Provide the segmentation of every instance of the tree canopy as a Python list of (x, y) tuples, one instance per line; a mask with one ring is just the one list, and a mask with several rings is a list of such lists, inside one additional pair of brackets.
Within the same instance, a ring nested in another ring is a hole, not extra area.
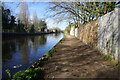
[(109, 12), (115, 10), (113, 9), (117, 6), (116, 2), (51, 2), (52, 6), (51, 8), (50, 6), (50, 11), (55, 13), (54, 14), (54, 15), (52, 14), (51, 16), (60, 21), (66, 20), (71, 22), (72, 20), (73, 22), (74, 23), (79, 23), (84, 24), (91, 21), (95, 20), (99, 17)]

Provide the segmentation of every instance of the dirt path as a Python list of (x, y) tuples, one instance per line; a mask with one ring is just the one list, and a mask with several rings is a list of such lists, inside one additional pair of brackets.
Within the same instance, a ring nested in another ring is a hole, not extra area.
[[(55, 47), (57, 51), (57, 52), (54, 53), (52, 58), (45, 62), (44, 68), (48, 70), (45, 71), (45, 78), (118, 78), (120, 75), (119, 76), (119, 71), (117, 67), (113, 67), (113, 66), (110, 61), (105, 61), (100, 55), (98, 51), (90, 47), (79, 40), (73, 37), (69, 36), (67, 36), (65, 40), (63, 40), (61, 44), (59, 44)], [(112, 79), (115, 80), (117, 79)]]

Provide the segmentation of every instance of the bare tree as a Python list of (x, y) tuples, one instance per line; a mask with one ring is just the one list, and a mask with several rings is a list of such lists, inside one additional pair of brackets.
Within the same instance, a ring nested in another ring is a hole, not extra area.
[(75, 5), (71, 2), (67, 3), (69, 2), (65, 3), (67, 2), (51, 2), (52, 6), (51, 8), (50, 6), (50, 11), (48, 12), (52, 11), (50, 12), (55, 13), (53, 14), (49, 17), (53, 17), (57, 20), (60, 21), (74, 19), (72, 18), (78, 16), (75, 10), (74, 11)]
[(77, 4), (79, 3), (80, 5), (80, 2), (52, 2), (51, 1), (52, 7), (50, 7), (50, 11), (49, 12), (51, 11), (52, 13), (51, 17), (53, 17), (57, 20), (55, 21), (61, 22), (59, 21), (64, 21), (65, 20), (69, 22), (70, 21), (71, 22), (72, 20), (73, 23), (77, 23), (78, 24), (83, 17), (83, 14), (80, 14), (80, 9), (78, 5)]
[(50, 10), (52, 13), (52, 18), (53, 16), (56, 20), (60, 21), (67, 20), (71, 21), (70, 20), (74, 21), (74, 23), (81, 23), (83, 24), (88, 22), (94, 20), (110, 11), (114, 10), (115, 6), (115, 2), (51, 2), (52, 6), (51, 5)]
[(28, 32), (30, 28), (29, 27), (29, 18), (28, 20), (29, 16), (29, 13), (27, 4), (25, 2), (21, 2), (20, 6), (19, 19), (22, 24), (24, 24), (24, 28), (26, 32)]
[(32, 19), (35, 31), (37, 31), (38, 33), (39, 29), (39, 20), (38, 20), (36, 12), (34, 12), (32, 17), (34, 18), (32, 18), (33, 20)]
[(33, 15), (33, 23), (35, 26), (38, 22), (38, 20), (36, 12), (34, 12)]

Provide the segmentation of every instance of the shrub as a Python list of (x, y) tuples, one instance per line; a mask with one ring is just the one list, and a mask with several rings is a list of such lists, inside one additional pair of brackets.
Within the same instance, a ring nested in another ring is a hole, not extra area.
[(39, 67), (37, 68), (31, 68), (24, 71), (20, 71), (16, 73), (13, 75), (13, 79), (18, 80), (37, 80), (41, 78), (43, 78), (42, 70), (43, 72), (44, 68)]

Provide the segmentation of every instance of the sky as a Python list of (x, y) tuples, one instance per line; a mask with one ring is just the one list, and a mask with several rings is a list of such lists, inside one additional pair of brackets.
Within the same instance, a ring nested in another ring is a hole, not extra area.
[[(52, 13), (48, 12), (48, 10), (51, 5), (49, 2), (27, 2), (29, 14), (29, 17), (32, 18), (34, 13), (36, 13), (39, 20), (40, 19), (44, 19), (46, 21), (48, 28), (53, 28), (57, 27), (61, 29), (62, 30), (64, 30), (68, 24), (66, 21), (63, 21), (59, 23), (55, 21), (57, 20), (53, 18), (48, 18), (50, 17), (46, 16)], [(18, 15), (20, 10), (19, 5), (20, 7), (20, 2), (5, 2), (4, 4), (6, 9), (10, 9), (11, 10), (11, 14), (15, 16), (17, 16)]]

